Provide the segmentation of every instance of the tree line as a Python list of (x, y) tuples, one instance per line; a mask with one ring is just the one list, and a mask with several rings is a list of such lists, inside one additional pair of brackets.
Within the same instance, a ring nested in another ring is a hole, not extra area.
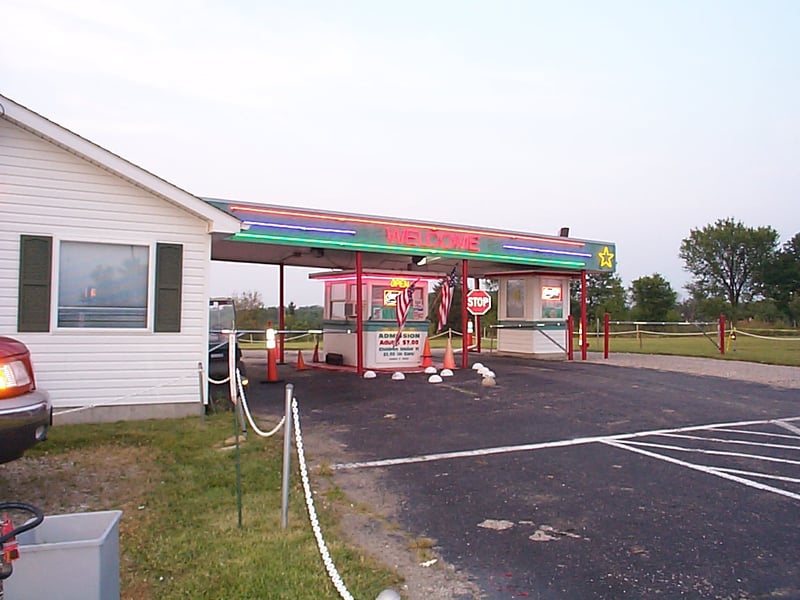
[[(606, 311), (613, 320), (670, 321), (712, 321), (723, 315), (731, 322), (752, 319), (777, 326), (796, 327), (800, 321), (800, 232), (780, 246), (778, 232), (770, 226), (749, 227), (731, 218), (725, 218), (700, 228), (692, 229), (680, 245), (679, 255), (692, 278), (686, 289), (688, 297), (678, 304), (676, 292), (665, 278), (658, 273), (633, 280), (627, 291), (616, 274), (592, 274), (587, 277), (587, 309), (590, 319), (602, 318)], [(572, 312), (576, 313), (580, 304), (580, 284), (572, 282)]]
[[(686, 287), (688, 297), (680, 302), (670, 282), (658, 273), (636, 278), (627, 289), (618, 275), (612, 273), (588, 274), (586, 290), (587, 315), (590, 320), (601, 319), (607, 312), (612, 320), (660, 321), (713, 321), (724, 315), (730, 322), (752, 319), (776, 326), (797, 326), (800, 321), (800, 232), (780, 246), (778, 231), (769, 226), (749, 227), (730, 217), (690, 231), (679, 247), (679, 256), (693, 279)], [(269, 323), (278, 327), (278, 308), (264, 306), (260, 293), (254, 291), (234, 295), (237, 312), (237, 327), (241, 330), (266, 328)], [(321, 328), (323, 316), (322, 306), (299, 307), (290, 302), (285, 311), (285, 328), (296, 331)], [(462, 327), (460, 320), (461, 284), (457, 280), (447, 326), (459, 332)], [(571, 283), (571, 310), (573, 315), (579, 315), (581, 287), (577, 279)], [(436, 321), (437, 301), (440, 296), (437, 284), (431, 292), (429, 307), (429, 319), (433, 325)], [(481, 320), (486, 326), (496, 323), (497, 294), (493, 290), (493, 309)]]

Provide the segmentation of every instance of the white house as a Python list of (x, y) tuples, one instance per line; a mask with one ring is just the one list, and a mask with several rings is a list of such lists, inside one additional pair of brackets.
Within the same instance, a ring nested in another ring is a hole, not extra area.
[(203, 410), (198, 367), (207, 367), (208, 288), (212, 235), (238, 233), (241, 221), (5, 97), (0, 95), (0, 328), (0, 333), (22, 340), (31, 349), (39, 387), (49, 391), (59, 422), (94, 421), (197, 415)]

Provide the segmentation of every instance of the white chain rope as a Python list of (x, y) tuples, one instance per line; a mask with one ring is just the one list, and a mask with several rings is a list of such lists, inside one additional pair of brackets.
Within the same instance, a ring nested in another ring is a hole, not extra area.
[(756, 334), (750, 333), (742, 330), (736, 329), (735, 334), (760, 339), (766, 340), (781, 341), (795, 341), (800, 340), (800, 337), (792, 336), (767, 336)]
[(303, 485), (308, 513), (309, 517), (321, 556), (326, 568), (327, 572), (340, 596), (345, 600), (353, 600), (353, 597), (346, 588), (333, 562), (323, 537), (314, 505), (304, 453), (299, 417), (298, 403), (293, 397), (292, 402), (292, 409), (295, 427), (295, 438), (301, 477)]
[(271, 437), (281, 429), (285, 421), (285, 414), (281, 419), (277, 425), (269, 432), (265, 432), (259, 429), (252, 417), (246, 401), (244, 389), (242, 384), (241, 375), (238, 369), (236, 371), (236, 376), (239, 392), (239, 397), (241, 400), (245, 415), (252, 428), (256, 434), (262, 437)]

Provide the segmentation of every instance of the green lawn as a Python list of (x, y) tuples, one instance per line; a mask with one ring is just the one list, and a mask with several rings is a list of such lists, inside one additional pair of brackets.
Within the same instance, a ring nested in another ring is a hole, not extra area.
[[(747, 336), (740, 332), (734, 340), (726, 339), (725, 355), (722, 355), (716, 345), (718, 338), (717, 333), (709, 334), (710, 338), (703, 336), (682, 337), (658, 336), (648, 334), (619, 336), (611, 335), (609, 345), (609, 352), (659, 354), (705, 357), (729, 360), (738, 360), (781, 365), (800, 366), (800, 333), (796, 336), (786, 336), (786, 339), (764, 339)], [(590, 351), (603, 351), (603, 337), (591, 334), (588, 337)], [(576, 338), (576, 352), (578, 347)]]
[[(240, 528), (237, 495), (237, 450), (221, 448), (226, 440), (230, 448), (236, 428), (232, 411), (199, 418), (53, 427), (50, 438), (29, 453), (54, 460), (77, 449), (88, 470), (94, 456), (135, 454), (134, 464), (124, 466), (111, 478), (121, 486), (136, 473), (149, 473), (143, 481), (130, 482), (125, 499), (95, 508), (99, 510), (124, 509), (120, 530), (121, 598), (141, 600), (248, 598), (311, 600), (339, 598), (320, 557), (307, 514), (297, 466), (293, 465), (288, 529), (281, 529), (282, 432), (268, 439), (250, 433), (240, 445), (242, 515)], [(316, 495), (315, 502), (328, 548), (348, 590), (357, 598), (374, 598), (385, 588), (398, 589), (398, 577), (342, 542), (336, 528), (334, 508), (344, 495), (327, 481), (327, 492)], [(55, 472), (47, 486), (56, 486), (60, 475)]]

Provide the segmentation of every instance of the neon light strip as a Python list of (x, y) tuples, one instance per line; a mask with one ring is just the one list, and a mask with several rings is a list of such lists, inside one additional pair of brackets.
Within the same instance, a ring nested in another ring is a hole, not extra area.
[[(413, 277), (404, 275), (402, 276), (399, 275), (394, 277), (388, 276), (362, 275), (362, 281), (386, 281), (405, 280), (409, 281), (414, 280), (420, 280), (426, 282), (434, 281), (435, 282), (441, 280), (443, 276), (425, 276)], [(355, 274), (343, 274), (341, 275), (334, 275), (323, 277), (314, 277), (314, 281), (335, 282), (354, 281), (357, 279)]]
[(538, 248), (510, 245), (503, 245), (504, 249), (521, 251), (526, 252), (534, 252), (580, 257), (591, 258), (593, 254), (587, 253), (566, 251)]
[(320, 215), (301, 211), (266, 208), (238, 205), (229, 205), (229, 210), (234, 211), (267, 214), (314, 219), (335, 221), (347, 223), (357, 223), (369, 225), (378, 225), (410, 228), (468, 234), (477, 234), (482, 236), (526, 241), (541, 242), (574, 247), (585, 247), (585, 242), (572, 240), (514, 234), (509, 234), (456, 227), (406, 223), (372, 218), (329, 215)]
[[(323, 240), (316, 238), (287, 237), (245, 232), (234, 234), (233, 239), (246, 239), (261, 240), (273, 242), (286, 242), (298, 245), (309, 245), (319, 247), (341, 248), (348, 249), (355, 248), (389, 252), (395, 254), (399, 254), (397, 246), (378, 244), (355, 243), (344, 241)], [(427, 253), (457, 258), (481, 259), (500, 262), (514, 262), (528, 264), (537, 264), (578, 268), (585, 267), (585, 261), (576, 261), (525, 257), (482, 253), (467, 253), (455, 251), (425, 249)]]
[(274, 229), (284, 229), (311, 232), (326, 233), (346, 235), (356, 235), (357, 231), (353, 230), (313, 227), (275, 223), (270, 223), (246, 220), (242, 222), (245, 224)]

